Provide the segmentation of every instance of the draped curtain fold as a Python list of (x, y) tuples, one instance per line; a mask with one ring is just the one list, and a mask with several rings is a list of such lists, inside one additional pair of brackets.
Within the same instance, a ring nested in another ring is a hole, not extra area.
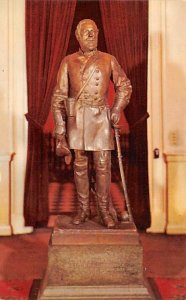
[(27, 71), (28, 101), (28, 112), (26, 115), (28, 122), (28, 144), (27, 161), (25, 183), (25, 201), (24, 210), (26, 225), (38, 226), (47, 222), (48, 216), (48, 166), (47, 149), (43, 129), (50, 110), (52, 91), (55, 85), (57, 74), (61, 60), (66, 55), (76, 4), (76, 0), (65, 1), (56, 1), (50, 0), (44, 1), (26, 0), (26, 49)]
[(148, 186), (147, 145), (147, 125), (146, 120), (148, 116), (147, 109), (147, 62), (148, 40), (148, 1), (124, 1), (100, 0), (100, 7), (105, 38), (108, 52), (114, 55), (122, 66), (125, 71), (132, 82), (133, 90), (131, 101), (125, 112), (130, 128), (130, 134), (129, 138), (130, 146), (129, 162), (128, 183), (128, 190), (135, 221), (139, 227), (144, 228), (148, 227), (150, 223), (149, 202)]

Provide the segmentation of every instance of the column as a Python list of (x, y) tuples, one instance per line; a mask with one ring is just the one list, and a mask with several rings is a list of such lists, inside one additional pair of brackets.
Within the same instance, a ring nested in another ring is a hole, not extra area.
[(19, 234), (32, 232), (33, 228), (24, 226), (23, 208), (24, 204), (24, 186), (26, 162), (27, 142), (27, 122), (25, 119), (24, 115), (27, 111), (27, 97), (26, 74), (26, 58), (25, 35), (25, 0), (9, 0), (9, 82), (10, 98), (12, 110), (12, 147), (15, 154), (12, 164), (12, 196), (11, 219), (12, 226), (14, 234)]
[[(148, 110), (150, 117), (148, 120), (148, 149), (149, 181), (150, 200), (151, 222), (151, 226), (146, 230), (149, 232), (158, 232), (160, 233), (165, 231), (166, 219), (166, 209), (165, 200), (166, 196), (165, 191), (166, 184), (165, 169), (165, 163), (163, 157), (163, 111), (162, 109), (164, 93), (163, 95), (164, 87), (163, 67), (164, 47), (164, 37), (165, 15), (165, 4), (164, 0), (155, 1), (151, 0), (149, 2), (149, 45), (148, 54), (149, 52), (148, 61)], [(158, 149), (159, 153), (155, 159), (154, 155), (155, 149)]]
[(8, 51), (8, 1), (2, 0), (0, 3), (0, 30), (1, 34), (0, 49), (0, 112), (1, 118), (0, 122), (1, 126), (0, 135), (0, 235), (11, 235), (12, 231), (11, 222), (11, 218), (10, 214), (11, 210), (11, 183), (10, 179), (11, 175), (10, 173), (11, 159), (11, 151), (10, 147), (11, 141), (11, 134), (10, 129), (9, 122), (11, 122), (10, 111), (9, 95), (8, 82), (9, 77), (8, 66), (8, 58), (9, 60)]
[(26, 162), (27, 140), (27, 124), (24, 115), (27, 110), (26, 70), (25, 47), (25, 0), (0, 0), (0, 28), (1, 32), (0, 55), (0, 97), (1, 125), (0, 138), (1, 142), (0, 155), (0, 199), (1, 203), (0, 216), (0, 235), (20, 234), (33, 232), (33, 228), (24, 226), (23, 208), (24, 202), (24, 186)]
[(165, 158), (167, 165), (167, 180), (168, 184), (167, 189), (167, 196), (168, 200), (167, 207), (167, 221), (166, 232), (169, 234), (186, 234), (186, 185), (185, 181), (186, 177), (186, 154), (165, 154)]

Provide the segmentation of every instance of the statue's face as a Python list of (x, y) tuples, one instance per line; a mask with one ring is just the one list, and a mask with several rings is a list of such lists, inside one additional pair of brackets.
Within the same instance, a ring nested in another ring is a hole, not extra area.
[(81, 26), (80, 32), (76, 35), (78, 41), (83, 52), (91, 51), (97, 48), (98, 40), (98, 30), (96, 26), (93, 23), (89, 22), (85, 22), (87, 23), (83, 23)]

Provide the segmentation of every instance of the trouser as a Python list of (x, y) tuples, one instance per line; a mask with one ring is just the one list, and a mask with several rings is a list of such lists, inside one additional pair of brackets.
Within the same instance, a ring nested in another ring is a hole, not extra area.
[[(111, 175), (111, 151), (106, 150), (102, 151), (93, 151), (93, 156), (94, 166), (96, 174), (96, 195), (99, 209), (101, 214), (106, 214), (108, 210), (109, 202), (110, 191)], [(77, 193), (77, 196), (80, 209), (84, 211), (89, 211), (89, 187), (88, 164), (88, 159), (87, 152), (83, 150), (75, 150), (74, 172), (74, 176)]]

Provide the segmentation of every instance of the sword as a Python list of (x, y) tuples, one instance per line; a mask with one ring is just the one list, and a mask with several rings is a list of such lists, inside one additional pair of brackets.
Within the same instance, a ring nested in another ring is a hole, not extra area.
[(120, 142), (120, 126), (118, 125), (114, 125), (114, 130), (116, 142), (117, 150), (118, 161), (119, 165), (120, 173), (122, 184), (124, 195), (128, 212), (129, 216), (129, 221), (134, 223), (134, 222), (131, 210), (130, 203), (127, 190), (125, 178), (124, 169), (123, 170), (122, 156)]

